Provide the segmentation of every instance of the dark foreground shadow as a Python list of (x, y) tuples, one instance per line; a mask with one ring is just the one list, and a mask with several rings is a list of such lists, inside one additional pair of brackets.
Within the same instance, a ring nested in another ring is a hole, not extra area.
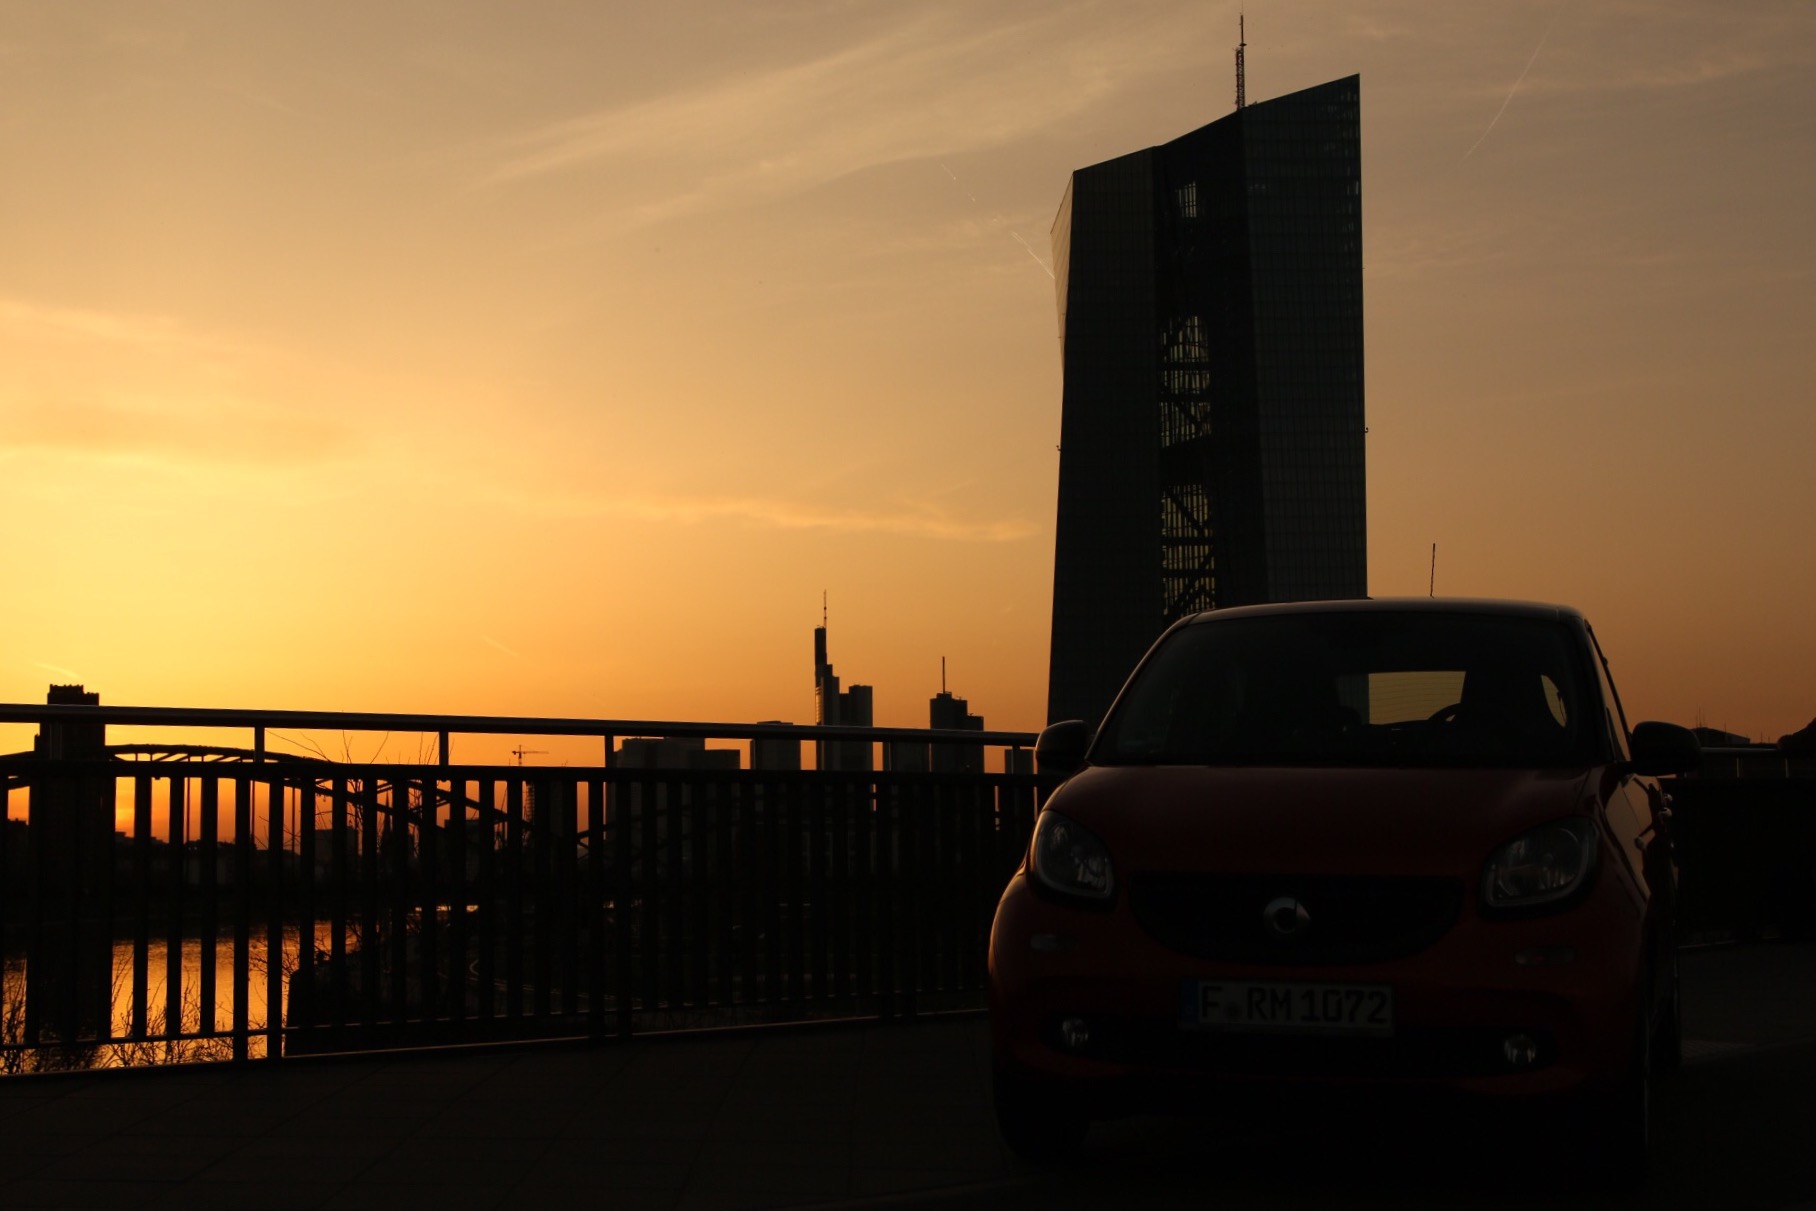
[(1028, 1169), (1025, 1181), (988, 1190), (933, 1192), (901, 1202), (903, 1207), (1067, 1209), (1099, 1208), (1396, 1207), (1513, 1207), (1782, 1208), (1816, 1199), (1816, 1169), (1808, 1151), (1816, 1123), (1816, 1043), (1746, 1052), (1690, 1065), (1659, 1092), (1651, 1160), (1639, 1183), (1621, 1182), (1529, 1134), (1471, 1116), (1359, 1110), (1319, 1116), (1291, 1105), (1267, 1107), (1265, 1120), (1140, 1118), (1097, 1124), (1076, 1164), (1046, 1174)]

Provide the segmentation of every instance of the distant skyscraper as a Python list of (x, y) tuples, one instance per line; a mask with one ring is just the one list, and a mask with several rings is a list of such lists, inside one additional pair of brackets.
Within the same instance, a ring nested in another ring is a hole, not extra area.
[(1257, 602), (1366, 596), (1359, 78), (1352, 76), (1239, 110), (1166, 144), (1074, 172), (1053, 230), (1064, 378), (1048, 719), (1099, 719), (1139, 657), (1169, 622), (1198, 610)]
[[(843, 690), (828, 658), (827, 628), (823, 617), (822, 625), (814, 630), (815, 658), (815, 723), (824, 725), (873, 726), (873, 694), (871, 686), (855, 684)], [(818, 769), (868, 770), (873, 768), (872, 744), (861, 741), (821, 741), (816, 744)]]

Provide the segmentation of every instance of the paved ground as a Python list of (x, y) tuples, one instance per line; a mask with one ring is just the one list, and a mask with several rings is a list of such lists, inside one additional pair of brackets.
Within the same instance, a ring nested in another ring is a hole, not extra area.
[(1761, 945), (1688, 955), (1686, 1017), (1693, 1061), (1663, 1096), (1653, 1170), (1643, 1197), (1589, 1194), (1524, 1153), (1377, 1123), (1335, 1132), (1290, 1122), (1247, 1131), (1197, 1122), (1138, 1119), (1096, 1126), (1081, 1164), (1058, 1176), (1024, 1169), (1003, 1152), (990, 1117), (985, 1029), (981, 1018), (471, 1054), (288, 1063), (282, 1066), (0, 1080), (0, 1208), (52, 1207), (561, 1208), (921, 1207), (926, 1209), (1255, 1206), (1526, 1206), (1557, 1201), (1617, 1205), (1784, 1208), (1816, 1202), (1816, 946)]

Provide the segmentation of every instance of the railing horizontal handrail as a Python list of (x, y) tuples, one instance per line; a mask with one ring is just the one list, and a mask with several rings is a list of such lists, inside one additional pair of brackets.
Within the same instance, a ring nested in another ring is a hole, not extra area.
[(617, 738), (663, 737), (738, 740), (777, 739), (863, 741), (904, 740), (979, 744), (1012, 747), (1032, 747), (1038, 733), (1029, 732), (770, 723), (720, 723), (678, 721), (251, 709), (0, 703), (0, 724), (60, 722), (136, 726), (416, 732), (473, 735), (531, 735), (610, 736)]

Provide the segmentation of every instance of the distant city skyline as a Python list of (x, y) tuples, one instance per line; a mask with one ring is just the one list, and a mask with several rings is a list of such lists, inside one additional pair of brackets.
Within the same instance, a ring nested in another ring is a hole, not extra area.
[[(0, 700), (37, 702), (47, 681), (86, 682), (112, 703), (664, 719), (806, 719), (802, 644), (824, 587), (837, 605), (839, 669), (879, 687), (878, 725), (920, 726), (932, 660), (945, 653), (993, 726), (1029, 731), (1045, 721), (1061, 394), (1048, 226), (1070, 171), (1195, 130), (1231, 112), (1238, 3), (906, 0), (885, 7), (690, 2), (627, 15), (616, 6), (439, 4), (434, 22), (393, 6), (139, 5), (10, 4), (0, 42), (0, 153), (17, 188), (0, 191), (0, 544), (13, 577), (0, 604)], [(1270, 98), (1355, 73), (1365, 78), (1369, 591), (1424, 595), (1435, 542), (1437, 593), (1567, 601), (1595, 622), (1632, 714), (1776, 738), (1816, 715), (1816, 565), (1801, 556), (1816, 503), (1811, 204), (1816, 195), (1816, 12), (1807, 2), (1307, 1), (1247, 8), (1247, 95)]]

